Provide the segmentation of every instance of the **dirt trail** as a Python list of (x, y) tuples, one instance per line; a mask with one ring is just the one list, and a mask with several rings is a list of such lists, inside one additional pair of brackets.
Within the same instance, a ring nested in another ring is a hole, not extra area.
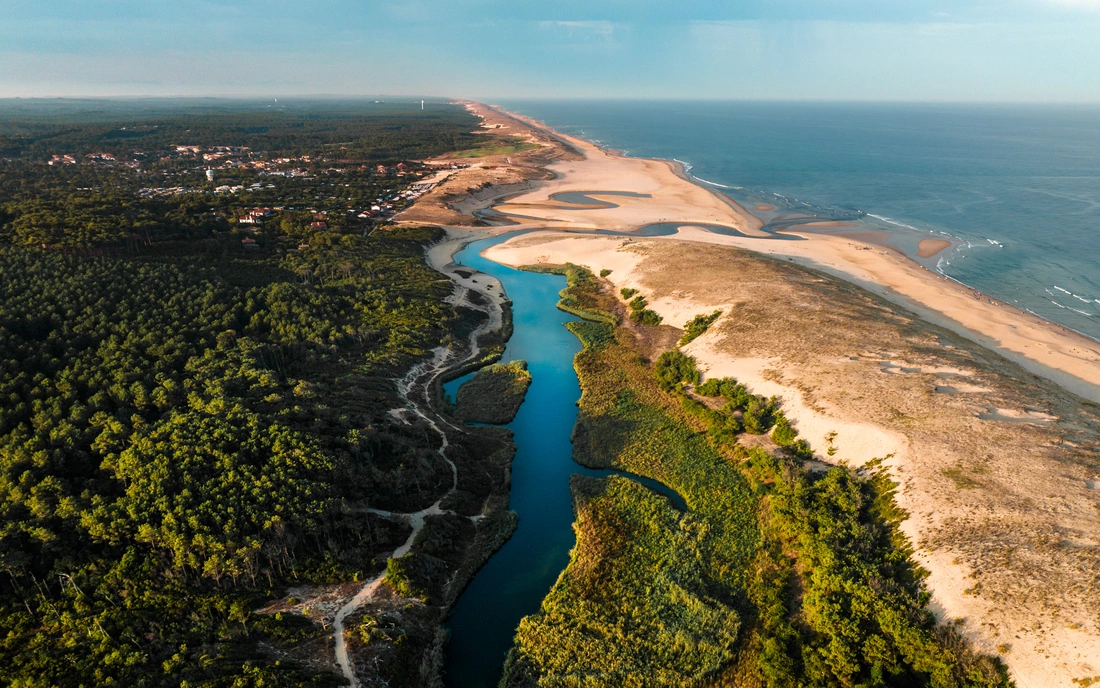
[[(455, 281), (455, 291), (449, 299), (454, 305), (480, 310), (489, 316), (488, 320), (471, 333), (465, 355), (458, 354), (448, 347), (436, 347), (431, 358), (414, 366), (397, 384), (398, 394), (405, 404), (390, 413), (405, 418), (409, 413), (418, 417), (441, 439), (437, 452), (452, 470), (452, 486), (445, 495), (429, 507), (413, 513), (399, 513), (376, 509), (364, 510), (383, 517), (406, 520), (413, 528), (405, 542), (391, 554), (391, 558), (400, 558), (409, 552), (428, 516), (454, 513), (441, 507), (442, 502), (454, 492), (458, 483), (457, 467), (446, 455), (449, 439), (441, 424), (457, 432), (462, 429), (432, 411), (429, 394), (436, 380), (450, 369), (476, 359), (480, 354), (479, 339), (484, 335), (499, 328), (502, 322), (501, 286), (480, 273), (481, 283), (455, 273), (451, 260), (455, 252), (467, 243), (480, 237), (475, 231), (457, 235), (451, 233), (446, 240), (428, 249), (429, 264)], [(384, 573), (369, 580), (337, 613), (333, 622), (336, 662), (352, 688), (360, 686), (348, 653), (344, 624), (345, 619), (373, 597), (384, 577)], [(487, 297), (487, 303), (481, 306), (470, 299), (470, 291), (476, 291)], [(476, 522), (480, 517), (475, 516), (470, 519)]]

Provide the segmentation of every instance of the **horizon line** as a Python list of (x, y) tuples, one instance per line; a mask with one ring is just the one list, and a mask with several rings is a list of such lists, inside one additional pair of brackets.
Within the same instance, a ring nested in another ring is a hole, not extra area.
[(128, 94), (94, 95), (75, 94), (55, 95), (0, 95), (0, 101), (53, 101), (76, 100), (113, 101), (153, 100), (222, 100), (259, 101), (282, 98), (290, 100), (324, 100), (399, 99), (443, 101), (469, 101), (491, 104), (496, 100), (541, 101), (612, 101), (635, 102), (784, 103), (865, 104), (958, 105), (1061, 105), (1100, 106), (1100, 99), (1088, 100), (1069, 100), (1065, 99), (1037, 100), (992, 99), (986, 100), (957, 99), (847, 98), (749, 97), (648, 96), (642, 95), (607, 96), (521, 95), (478, 97), (407, 94), (269, 93), (264, 94)]

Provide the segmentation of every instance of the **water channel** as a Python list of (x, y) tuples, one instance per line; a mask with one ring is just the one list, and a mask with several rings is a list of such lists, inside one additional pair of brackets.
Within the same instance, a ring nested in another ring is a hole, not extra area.
[[(502, 360), (526, 359), (533, 381), (515, 420), (507, 426), (513, 431), (517, 451), (512, 467), (511, 508), (519, 514), (518, 530), (476, 575), (457, 601), (446, 624), (451, 635), (445, 660), (445, 684), (450, 688), (495, 688), (500, 678), (501, 668), (521, 617), (537, 612), (540, 604), (567, 563), (569, 552), (575, 543), (569, 479), (573, 473), (601, 477), (617, 472), (584, 468), (572, 460), (571, 436), (576, 419), (580, 388), (572, 363), (582, 345), (563, 325), (577, 318), (557, 309), (558, 292), (566, 286), (563, 276), (515, 270), (482, 257), (479, 252), (512, 236), (504, 235), (471, 243), (455, 256), (455, 262), (498, 278), (513, 303), (514, 332)], [(678, 509), (684, 509), (683, 499), (662, 484), (636, 476), (628, 476), (667, 496)], [(446, 383), (444, 390), (452, 397), (469, 376)]]

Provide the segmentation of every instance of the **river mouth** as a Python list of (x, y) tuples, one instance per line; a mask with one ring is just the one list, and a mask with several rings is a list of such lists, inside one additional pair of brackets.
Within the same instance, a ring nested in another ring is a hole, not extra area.
[[(445, 625), (451, 636), (446, 649), (444, 683), (449, 688), (495, 688), (499, 682), (505, 656), (513, 643), (516, 627), (523, 617), (537, 612), (541, 602), (569, 561), (569, 553), (575, 543), (570, 476), (577, 473), (599, 478), (614, 474), (630, 477), (665, 496), (679, 511), (687, 508), (682, 498), (661, 483), (616, 471), (587, 469), (574, 462), (571, 437), (577, 417), (580, 387), (572, 362), (583, 346), (563, 325), (579, 319), (556, 308), (559, 291), (566, 287), (565, 276), (521, 271), (490, 261), (479, 254), (485, 249), (512, 237), (511, 233), (471, 243), (455, 256), (454, 262), (498, 278), (512, 304), (514, 331), (501, 361), (526, 360), (533, 381), (515, 419), (505, 426), (513, 431), (517, 452), (512, 464), (510, 506), (520, 516), (517, 530), (498, 552), (480, 569), (455, 603)], [(444, 384), (444, 391), (453, 398), (466, 376)]]

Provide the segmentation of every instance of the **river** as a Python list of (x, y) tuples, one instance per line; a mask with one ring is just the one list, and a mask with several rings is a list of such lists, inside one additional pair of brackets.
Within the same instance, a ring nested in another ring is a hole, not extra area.
[[(573, 358), (581, 349), (580, 343), (563, 325), (578, 319), (557, 309), (558, 292), (567, 285), (563, 276), (515, 270), (481, 257), (481, 250), (510, 238), (510, 234), (473, 242), (455, 256), (455, 262), (498, 278), (512, 302), (514, 331), (502, 360), (526, 360), (533, 379), (525, 400), (513, 422), (506, 426), (513, 431), (517, 452), (512, 466), (511, 507), (520, 516), (517, 531), (477, 574), (458, 599), (446, 624), (451, 634), (445, 660), (445, 684), (450, 688), (495, 688), (500, 678), (502, 665), (521, 618), (535, 612), (568, 561), (569, 553), (575, 542), (569, 477), (576, 473), (602, 477), (613, 472), (585, 468), (573, 462), (571, 436), (576, 419), (580, 388), (573, 366)], [(670, 498), (682, 510), (684, 501), (666, 487), (651, 480), (629, 476)], [(468, 376), (447, 383), (443, 388), (452, 398)]]

